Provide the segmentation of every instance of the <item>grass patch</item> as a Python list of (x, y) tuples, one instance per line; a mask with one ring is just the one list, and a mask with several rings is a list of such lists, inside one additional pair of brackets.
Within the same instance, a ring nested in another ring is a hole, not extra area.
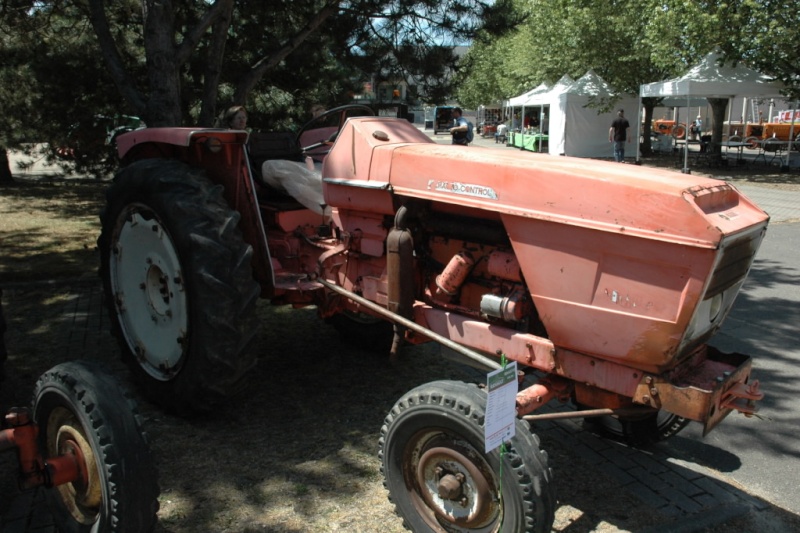
[(108, 182), (89, 180), (40, 179), (16, 179), (15, 183), (0, 187), (0, 246), (2, 250), (2, 259), (0, 263), (0, 279), (4, 284), (54, 279), (79, 278), (97, 275), (99, 260), (96, 242), (100, 232), (99, 214), (104, 202), (104, 192)]

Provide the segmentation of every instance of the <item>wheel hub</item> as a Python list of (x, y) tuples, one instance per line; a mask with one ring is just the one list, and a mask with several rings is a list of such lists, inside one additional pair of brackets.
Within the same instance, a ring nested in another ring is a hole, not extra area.
[(158, 265), (151, 265), (147, 272), (144, 291), (146, 292), (149, 304), (158, 317), (153, 317), (156, 319), (170, 316), (170, 290), (168, 284), (168, 280), (165, 274)]
[(421, 456), (416, 468), (416, 480), (420, 489), (420, 494), (426, 506), (434, 512), (438, 519), (459, 526), (471, 528), (483, 527), (496, 517), (499, 508), (492, 496), (491, 482), (488, 467), (482, 457), (473, 450), (463, 450), (446, 447), (436, 447), (428, 450)]
[(56, 487), (65, 506), (76, 521), (82, 524), (90, 524), (95, 521), (103, 500), (102, 486), (97, 468), (95, 455), (89, 442), (83, 432), (81, 425), (67, 409), (59, 408), (54, 410), (47, 422), (47, 431), (50, 436), (49, 453), (53, 456), (65, 454), (74, 454), (81, 464), (81, 477), (73, 482)]

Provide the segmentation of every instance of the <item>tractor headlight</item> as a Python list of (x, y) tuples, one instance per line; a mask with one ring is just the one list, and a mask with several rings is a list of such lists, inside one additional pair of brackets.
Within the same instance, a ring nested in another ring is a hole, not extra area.
[(709, 321), (713, 323), (716, 321), (719, 316), (722, 309), (723, 301), (723, 296), (721, 292), (712, 297), (709, 306)]

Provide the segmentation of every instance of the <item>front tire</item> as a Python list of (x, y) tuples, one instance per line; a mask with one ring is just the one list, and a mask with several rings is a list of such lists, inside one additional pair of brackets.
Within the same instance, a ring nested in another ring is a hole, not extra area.
[(516, 435), (510, 442), (502, 459), (498, 450), (484, 454), (484, 428), (486, 393), (474, 385), (450, 381), (437, 381), (417, 387), (402, 397), (391, 410), (381, 430), (380, 453), (384, 483), (406, 527), (415, 532), (549, 532), (554, 520), (556, 500), (546, 453), (540, 449), (538, 438), (530, 432), (527, 422), (517, 419)]
[(60, 531), (67, 533), (109, 532), (136, 533), (150, 531), (154, 526), (158, 509), (158, 495), (157, 472), (133, 402), (121, 389), (112, 376), (85, 362), (77, 361), (57, 365), (42, 375), (35, 386), (33, 416), (39, 428), (38, 440), (45, 460), (68, 453), (81, 457), (85, 467), (86, 477), (47, 490), (46, 495), (55, 523)]
[(113, 330), (122, 347), (123, 357), (147, 398), (169, 411), (181, 414), (207, 410), (234, 390), (255, 362), (252, 346), (258, 327), (254, 309), (261, 290), (254, 280), (251, 267), (252, 248), (245, 243), (237, 226), (241, 215), (229, 208), (222, 195), (222, 186), (215, 186), (202, 171), (173, 160), (142, 160), (121, 170), (107, 193), (107, 207), (101, 216), (102, 232), (98, 242), (101, 252), (101, 272)]

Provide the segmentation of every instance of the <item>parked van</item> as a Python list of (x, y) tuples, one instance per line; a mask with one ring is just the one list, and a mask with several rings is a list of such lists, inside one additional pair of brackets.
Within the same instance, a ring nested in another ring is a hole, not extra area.
[(434, 109), (433, 130), (434, 136), (440, 131), (446, 131), (453, 127), (453, 121), (452, 112), (455, 106), (436, 106)]

